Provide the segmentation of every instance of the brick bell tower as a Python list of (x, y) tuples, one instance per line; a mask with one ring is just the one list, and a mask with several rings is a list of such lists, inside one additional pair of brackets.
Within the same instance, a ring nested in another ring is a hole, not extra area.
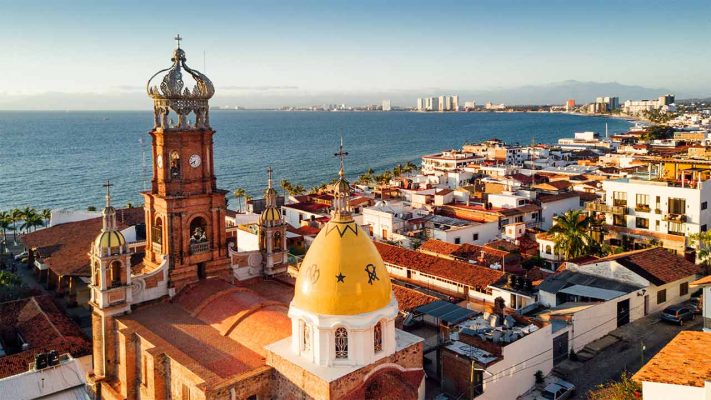
[[(152, 139), (153, 176), (151, 190), (143, 193), (145, 203), (147, 242), (144, 264), (148, 269), (157, 268), (167, 261), (169, 270), (169, 288), (173, 288), (176, 293), (187, 284), (211, 276), (221, 276), (229, 280), (231, 274), (226, 239), (225, 220), (227, 191), (217, 189), (213, 157), (213, 136), (215, 132), (210, 126), (208, 101), (214, 94), (214, 86), (205, 75), (186, 66), (185, 52), (180, 48), (180, 34), (175, 38), (178, 44), (171, 59), (174, 65), (153, 75), (147, 85), (147, 92), (154, 102), (154, 127), (149, 133)], [(171, 110), (176, 113), (177, 121), (173, 121), (170, 115)]]

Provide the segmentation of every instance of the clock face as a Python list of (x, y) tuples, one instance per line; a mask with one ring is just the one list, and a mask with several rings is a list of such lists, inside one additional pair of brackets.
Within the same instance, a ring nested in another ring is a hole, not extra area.
[(158, 168), (162, 168), (163, 166), (163, 160), (162, 155), (159, 154), (156, 159), (156, 163)]
[(195, 154), (192, 154), (189, 159), (189, 163), (191, 167), (196, 168), (200, 166), (201, 162), (201, 158), (199, 155)]

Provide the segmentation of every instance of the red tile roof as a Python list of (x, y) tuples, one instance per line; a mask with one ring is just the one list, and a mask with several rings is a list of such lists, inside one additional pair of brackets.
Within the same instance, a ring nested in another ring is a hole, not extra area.
[(537, 199), (539, 203), (548, 203), (568, 199), (576, 197), (580, 197), (578, 193), (573, 191), (574, 192), (567, 192), (556, 194), (539, 196)]
[(701, 271), (700, 266), (686, 260), (685, 258), (672, 253), (668, 250), (661, 247), (652, 248), (622, 253), (598, 259), (583, 263), (582, 265), (597, 263), (608, 261), (615, 261), (658, 286), (692, 276), (699, 274)]
[(69, 353), (75, 357), (79, 357), (91, 354), (92, 344), (83, 334), (78, 326), (57, 307), (49, 296), (39, 296), (4, 303), (0, 303), (0, 336), (4, 339), (10, 338), (14, 340), (19, 333), (29, 345), (29, 349), (0, 358), (0, 379), (26, 371), (30, 362), (34, 361), (35, 354), (52, 350), (57, 350), (60, 354)]
[(430, 239), (423, 243), (417, 250), (423, 252), (429, 252), (444, 255), (449, 255), (456, 251), (460, 248), (460, 245), (450, 243), (434, 239)]
[(411, 289), (394, 283), (392, 284), (393, 292), (398, 302), (400, 311), (409, 311), (426, 304), (439, 300), (438, 298), (423, 293), (413, 289)]
[(474, 288), (483, 290), (491, 284), (495, 282), (503, 276), (503, 272), (472, 264), (438, 257), (415, 251), (378, 242), (375, 242), (376, 247), (379, 251), (384, 262), (398, 266), (418, 271), (427, 274), (467, 285)]
[[(36, 248), (43, 262), (54, 272), (59, 275), (90, 276), (89, 258), (87, 254), (90, 250), (92, 243), (100, 232), (102, 225), (102, 218), (94, 218), (86, 220), (66, 223), (43, 229), (24, 235), (22, 240), (27, 248)], [(143, 208), (117, 209), (117, 221), (119, 230), (145, 222), (145, 213)]]
[(634, 375), (633, 379), (639, 382), (652, 382), (697, 387), (703, 388), (706, 381), (711, 380), (711, 354), (708, 350), (711, 346), (711, 334), (698, 331), (682, 331), (665, 346)]

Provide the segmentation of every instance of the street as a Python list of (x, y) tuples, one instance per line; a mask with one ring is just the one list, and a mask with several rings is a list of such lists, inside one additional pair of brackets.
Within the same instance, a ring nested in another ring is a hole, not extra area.
[[(658, 312), (628, 324), (609, 333), (620, 340), (598, 353), (594, 358), (584, 362), (565, 361), (577, 368), (566, 374), (565, 379), (576, 385), (577, 390), (574, 399), (583, 400), (587, 399), (587, 392), (593, 389), (598, 385), (613, 380), (618, 380), (621, 373), (626, 370), (632, 375), (662, 348), (679, 332), (683, 330), (700, 330), (703, 318), (698, 314), (693, 322), (688, 322), (682, 327), (660, 321)], [(644, 344), (645, 350), (641, 351)]]

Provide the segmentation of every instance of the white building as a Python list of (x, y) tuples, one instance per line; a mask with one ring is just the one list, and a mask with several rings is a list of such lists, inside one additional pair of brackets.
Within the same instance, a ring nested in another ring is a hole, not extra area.
[(428, 155), (422, 157), (422, 170), (424, 174), (433, 173), (436, 171), (447, 172), (461, 170), (468, 164), (474, 161), (476, 158), (474, 154), (455, 150), (450, 150), (439, 153)]
[(556, 216), (559, 216), (571, 210), (576, 210), (581, 208), (580, 199), (580, 195), (575, 192), (563, 192), (565, 193), (538, 196), (537, 200), (540, 204), (541, 208), (541, 229), (546, 230), (550, 229), (553, 225)]
[(383, 100), (382, 103), (382, 111), (391, 111), (391, 101), (389, 100)]

